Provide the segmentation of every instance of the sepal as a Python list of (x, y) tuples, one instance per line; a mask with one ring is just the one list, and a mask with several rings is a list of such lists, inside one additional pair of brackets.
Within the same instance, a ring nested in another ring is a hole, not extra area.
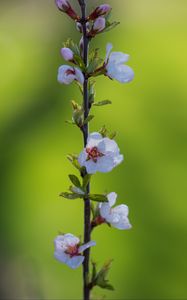
[(114, 287), (110, 284), (108, 279), (107, 278), (108, 273), (111, 267), (112, 261), (114, 260), (109, 260), (109, 261), (105, 263), (99, 272), (97, 272), (97, 267), (95, 262), (92, 262), (92, 280), (90, 284), (90, 288), (91, 290), (94, 286), (98, 286), (104, 289), (113, 290), (114, 290)]
[(108, 202), (107, 196), (103, 194), (89, 194), (89, 199), (96, 202)]

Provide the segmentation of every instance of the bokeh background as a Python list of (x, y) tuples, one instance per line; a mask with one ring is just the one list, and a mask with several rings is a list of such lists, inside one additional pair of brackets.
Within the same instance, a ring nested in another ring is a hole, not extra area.
[[(93, 238), (97, 243), (97, 247), (91, 253), (100, 266), (108, 259), (113, 258), (114, 263), (109, 277), (116, 290), (111, 292), (98, 289), (94, 290), (94, 299), (101, 299), (105, 295), (106, 299), (187, 299), (187, 196), (187, 156), (187, 65), (186, 61), (187, 45), (187, 0), (112, 0), (107, 2), (114, 6), (113, 19), (121, 21), (121, 25), (111, 32), (97, 37), (94, 44), (100, 47), (104, 58), (106, 42), (112, 42), (116, 51), (123, 51), (131, 55), (130, 65), (135, 71), (135, 81), (125, 86), (102, 77), (97, 79), (97, 100), (110, 99), (114, 104), (105, 108), (94, 108), (95, 118), (91, 125), (91, 130), (97, 130), (105, 123), (109, 129), (118, 131), (117, 139), (126, 162), (107, 175), (97, 174), (93, 181), (92, 188), (94, 192), (115, 191), (119, 194), (118, 200), (128, 205), (130, 209), (130, 219), (133, 226), (132, 230), (123, 232), (103, 226), (94, 231)], [(65, 191), (69, 183), (67, 175), (74, 171), (66, 158), (67, 153), (80, 152), (82, 148), (82, 136), (77, 130), (64, 122), (71, 117), (70, 99), (82, 101), (76, 86), (60, 86), (56, 81), (57, 69), (63, 62), (59, 52), (63, 41), (70, 36), (78, 42), (80, 37), (71, 21), (57, 10), (53, 0), (1, 0), (0, 6), (0, 186), (1, 203), (0, 208), (1, 237), (0, 258), (0, 286), (2, 299), (81, 299), (82, 287), (82, 268), (73, 271), (53, 259), (53, 240), (59, 231), (82, 235), (83, 221), (83, 204), (79, 200), (74, 202), (63, 200), (58, 196), (61, 191)], [(101, 1), (88, 0), (91, 9)]]

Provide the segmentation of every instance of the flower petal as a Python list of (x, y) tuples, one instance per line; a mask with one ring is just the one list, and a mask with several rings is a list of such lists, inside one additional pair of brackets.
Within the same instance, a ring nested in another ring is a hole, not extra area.
[(84, 78), (83, 74), (80, 69), (76, 68), (74, 68), (75, 72), (75, 79), (80, 82), (81, 85), (82, 83), (82, 86), (84, 82)]
[(69, 246), (73, 246), (79, 244), (80, 240), (80, 239), (72, 234), (68, 233), (69, 234), (65, 234), (64, 237), (65, 243)]
[(102, 157), (99, 157), (97, 162), (96, 165), (96, 169), (98, 172), (105, 173), (110, 172), (115, 166), (114, 159), (113, 157), (109, 155), (106, 155)]
[(79, 247), (79, 253), (81, 253), (86, 250), (86, 249), (96, 245), (96, 242), (95, 241), (91, 241)]
[(93, 162), (95, 161), (89, 160), (88, 161), (84, 161), (86, 162), (82, 165), (85, 166), (88, 174), (95, 174), (98, 170), (98, 163)]
[(116, 203), (117, 195), (115, 192), (112, 192), (108, 194), (107, 197), (107, 198), (109, 202), (110, 207), (111, 207)]
[(87, 154), (85, 150), (83, 150), (80, 154), (78, 158), (78, 161), (81, 166), (85, 166), (85, 162), (87, 158)]
[(70, 257), (66, 263), (70, 268), (75, 269), (79, 267), (83, 262), (84, 260), (84, 256), (78, 255), (80, 256), (75, 256), (71, 258)]
[(113, 140), (106, 137), (106, 138), (103, 139), (103, 141), (105, 145), (105, 151), (107, 152), (111, 152), (119, 154), (119, 149), (117, 143)]
[(107, 219), (108, 215), (109, 217), (110, 212), (110, 208), (111, 208), (109, 204), (110, 203), (100, 203), (100, 213), (101, 217), (104, 217), (102, 218)]
[(69, 259), (69, 255), (65, 253), (62, 251), (55, 251), (54, 255), (57, 260), (61, 262), (66, 264)]
[(119, 65), (116, 70), (115, 74), (115, 78), (114, 76), (113, 78), (122, 83), (127, 83), (133, 80), (134, 76), (134, 71), (129, 66), (125, 65)]
[(124, 63), (128, 61), (129, 59), (129, 55), (122, 52), (112, 52), (109, 59), (109, 63), (123, 64)]
[(106, 64), (110, 56), (111, 51), (113, 47), (114, 46), (110, 43), (108, 43), (106, 47), (106, 55), (105, 62)]
[(88, 137), (87, 143), (87, 147), (93, 147), (98, 145), (98, 144), (102, 139), (103, 138), (101, 134), (97, 132), (95, 132), (91, 133)]
[(59, 67), (58, 72), (58, 81), (63, 84), (67, 84), (67, 85), (71, 83), (72, 83), (75, 78), (75, 75), (73, 74), (68, 74), (67, 71), (73, 71), (73, 68), (67, 65), (63, 65)]

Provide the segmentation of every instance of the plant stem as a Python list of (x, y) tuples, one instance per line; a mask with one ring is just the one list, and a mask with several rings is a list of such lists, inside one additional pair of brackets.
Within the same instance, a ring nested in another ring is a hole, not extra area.
[[(81, 8), (82, 17), (81, 20), (83, 36), (83, 58), (85, 66), (87, 67), (88, 63), (89, 40), (87, 37), (86, 26), (86, 4), (85, 0), (78, 0)], [(89, 276), (89, 266), (90, 254), (90, 250), (89, 248), (84, 251), (84, 256), (85, 258), (83, 264), (83, 294), (84, 300), (89, 300), (90, 298)], [(91, 215), (91, 206), (90, 201), (88, 197), (87, 196), (84, 200), (84, 243), (88, 243), (90, 241), (91, 235), (91, 221), (90, 223)], [(83, 96), (84, 120), (88, 117), (89, 113), (89, 109), (88, 88), (88, 79), (86, 74), (84, 74)], [(83, 129), (84, 147), (86, 147), (89, 131), (89, 127), (88, 123), (86, 124), (85, 124)], [(87, 194), (91, 193), (90, 192), (90, 184), (88, 184), (87, 187)]]

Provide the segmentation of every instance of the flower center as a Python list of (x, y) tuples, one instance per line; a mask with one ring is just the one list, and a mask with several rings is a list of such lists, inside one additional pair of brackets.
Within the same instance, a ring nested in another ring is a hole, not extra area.
[(70, 255), (71, 257), (80, 255), (78, 251), (78, 246), (76, 245), (72, 246), (69, 246), (65, 252), (65, 253)]
[(73, 69), (68, 69), (67, 71), (66, 69), (66, 74), (67, 76), (71, 75), (75, 75), (75, 70)]
[(94, 161), (96, 163), (98, 158), (101, 157), (102, 157), (105, 155), (99, 151), (97, 147), (93, 147), (91, 148), (86, 148), (86, 151), (88, 155), (87, 158), (87, 160), (91, 160), (90, 159)]

